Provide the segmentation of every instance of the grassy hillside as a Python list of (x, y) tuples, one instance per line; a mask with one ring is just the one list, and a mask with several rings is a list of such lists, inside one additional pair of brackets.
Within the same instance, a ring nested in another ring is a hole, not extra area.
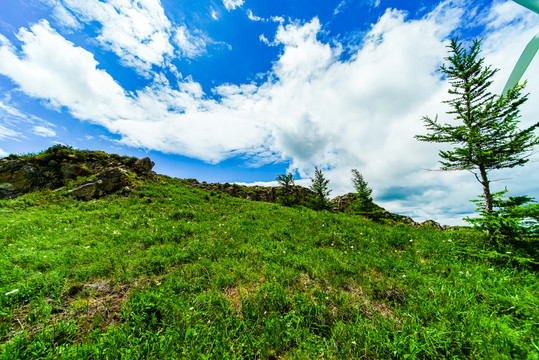
[(161, 177), (159, 182), (147, 181), (132, 193), (83, 202), (65, 195), (65, 190), (30, 193), (13, 200), (0, 200), (0, 359), (48, 358), (53, 359), (227, 358), (298, 359), (326, 358), (331, 359), (429, 359), (436, 358), (537, 359), (539, 352), (539, 285), (536, 272), (514, 264), (510, 254), (492, 259), (481, 255), (483, 235), (470, 230), (441, 232), (417, 227), (380, 225), (351, 214), (336, 214), (237, 199), (223, 194), (197, 189), (179, 180)]

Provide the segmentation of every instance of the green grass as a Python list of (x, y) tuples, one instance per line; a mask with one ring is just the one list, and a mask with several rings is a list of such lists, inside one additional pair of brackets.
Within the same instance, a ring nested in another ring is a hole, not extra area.
[(511, 261), (511, 255), (494, 259), (468, 254), (467, 248), (482, 249), (483, 235), (471, 230), (441, 232), (422, 228), (381, 225), (351, 214), (338, 214), (243, 200), (195, 189), (177, 180), (162, 177), (159, 183), (148, 182), (134, 193), (85, 202), (76, 201), (60, 191), (31, 193), (11, 201), (0, 201), (0, 359), (48, 358), (53, 359), (185, 358), (340, 359), (465, 359), (536, 359), (539, 355), (538, 274)]

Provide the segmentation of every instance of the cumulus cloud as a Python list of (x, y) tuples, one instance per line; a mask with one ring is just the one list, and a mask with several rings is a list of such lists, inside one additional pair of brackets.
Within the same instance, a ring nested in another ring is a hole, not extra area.
[(230, 11), (242, 6), (243, 6), (244, 2), (244, 0), (223, 0), (223, 3), (226, 9)]
[(166, 63), (166, 59), (174, 56), (174, 44), (179, 47), (181, 55), (187, 57), (194, 57), (200, 55), (203, 51), (205, 44), (205, 38), (193, 35), (183, 26), (174, 26), (165, 14), (160, 0), (133, 1), (129, 0), (120, 1), (76, 0), (41, 0), (53, 7), (53, 16), (62, 26), (78, 29), (84, 24), (98, 23), (100, 26), (96, 40), (102, 47), (115, 53), (124, 65), (132, 67), (140, 73), (148, 76), (153, 66), (162, 66)]
[(2, 149), (0, 147), (0, 158), (3, 158), (8, 156), (9, 154)]
[[(22, 28), (17, 35), (18, 39), (22, 42), (22, 57), (17, 55), (11, 45), (5, 42), (0, 47), (0, 73), (12, 78), (25, 93), (34, 97), (48, 100), (51, 107), (58, 109), (67, 106), (75, 117), (85, 120), (91, 120), (106, 126), (110, 126), (112, 120), (125, 117), (131, 104), (125, 96), (125, 92), (113, 78), (102, 70), (97, 69), (97, 62), (90, 53), (68, 41), (51, 28), (48, 22), (44, 20), (32, 26), (30, 30)], [(63, 56), (56, 56), (59, 52)]]
[[(326, 169), (336, 195), (352, 190), (350, 168), (357, 168), (374, 188), (374, 197), (390, 210), (409, 213), (418, 219), (432, 218), (455, 223), (467, 211), (473, 210), (473, 205), (462, 207), (481, 190), (469, 173), (443, 173), (424, 170), (436, 168), (438, 146), (415, 141), (414, 136), (425, 131), (420, 120), (423, 115), (445, 114), (448, 109), (441, 101), (447, 99), (447, 85), (436, 70), (446, 55), (447, 37), (457, 28), (466, 9), (463, 2), (445, 1), (421, 19), (410, 19), (404, 11), (389, 8), (365, 35), (350, 58), (341, 60), (342, 47), (319, 40), (322, 26), (317, 18), (305, 22), (281, 23), (271, 44), (282, 49), (263, 84), (223, 84), (211, 90), (218, 98), (209, 97), (194, 79), (187, 79), (176, 86), (169, 84), (166, 78), (157, 74), (152, 84), (132, 93), (127, 92), (108, 74), (99, 68), (92, 54), (66, 40), (44, 21), (17, 33), (22, 45), (18, 50), (6, 39), (0, 39), (0, 73), (10, 77), (26, 94), (46, 100), (57, 109), (65, 108), (78, 118), (96, 123), (121, 136), (121, 142), (128, 145), (189, 156), (214, 163), (233, 156), (247, 156), (257, 163), (285, 161), (304, 178), (311, 176), (314, 165)], [(523, 14), (518, 20), (498, 20), (495, 4), (490, 13), (492, 21), (504, 24), (488, 28), (484, 40), (486, 60), (509, 72), (528, 39), (538, 31), (535, 18)], [(530, 93), (539, 93), (537, 71), (528, 74)], [(523, 119), (538, 113), (531, 96), (523, 112)], [(509, 74), (500, 70), (500, 79)], [(190, 38), (185, 28), (184, 40)], [(60, 52), (62, 57), (51, 56)]]

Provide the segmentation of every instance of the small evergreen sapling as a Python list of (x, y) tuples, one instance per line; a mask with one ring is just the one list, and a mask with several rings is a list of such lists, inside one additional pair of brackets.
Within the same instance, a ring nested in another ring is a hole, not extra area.
[(293, 191), (294, 181), (292, 173), (287, 173), (285, 174), (281, 174), (276, 177), (276, 180), (279, 184), (281, 188), (277, 195), (281, 195), (277, 198), (282, 204), (286, 206), (290, 206), (294, 204), (296, 200)]
[(532, 239), (539, 240), (539, 204), (533, 202), (534, 199), (527, 196), (521, 196), (504, 198), (504, 195), (508, 192), (507, 188), (500, 192), (493, 193), (493, 212), (486, 211), (485, 204), (483, 200), (473, 200), (477, 205), (477, 210), (482, 216), (478, 218), (466, 218), (465, 220), (475, 226), (489, 231), (491, 237), (503, 242), (509, 239), (513, 241), (518, 240)]
[(352, 181), (354, 185), (356, 192), (356, 198), (354, 206), (356, 211), (366, 214), (370, 213), (373, 207), (373, 200), (371, 196), (373, 190), (369, 187), (367, 182), (362, 175), (357, 169), (352, 169)]
[(288, 173), (284, 174), (281, 174), (276, 177), (276, 181), (278, 181), (279, 185), (285, 189), (287, 190), (291, 188), (290, 187), (294, 186), (294, 182), (293, 175), (292, 173)]
[(314, 208), (320, 210), (329, 208), (329, 195), (330, 191), (327, 186), (329, 182), (324, 176), (322, 171), (315, 166), (315, 177), (310, 179), (312, 183), (310, 189), (316, 194), (313, 200), (313, 204)]

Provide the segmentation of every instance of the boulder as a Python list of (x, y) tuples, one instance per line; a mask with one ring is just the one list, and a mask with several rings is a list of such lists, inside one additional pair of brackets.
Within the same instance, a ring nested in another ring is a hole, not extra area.
[(41, 171), (36, 167), (26, 163), (16, 158), (5, 158), (0, 160), (0, 198), (7, 199), (15, 197), (23, 193), (33, 190), (38, 184)]
[(96, 175), (96, 177), (89, 180), (71, 191), (71, 194), (81, 200), (88, 200), (105, 196), (111, 194), (131, 185), (129, 178), (126, 171), (119, 167), (114, 168), (109, 168), (102, 171)]
[(333, 211), (338, 212), (348, 213), (353, 211), (352, 204), (356, 198), (355, 194), (351, 193), (347, 193), (347, 194), (340, 196), (335, 197), (335, 198), (330, 201), (331, 205), (332, 205)]
[(136, 172), (144, 174), (147, 173), (151, 172), (152, 169), (155, 164), (155, 163), (151, 161), (148, 157), (144, 157), (146, 158), (137, 159), (132, 166), (132, 167)]
[(421, 227), (430, 228), (434, 228), (440, 231), (444, 230), (444, 229), (440, 224), (433, 220), (426, 220), (420, 224)]

